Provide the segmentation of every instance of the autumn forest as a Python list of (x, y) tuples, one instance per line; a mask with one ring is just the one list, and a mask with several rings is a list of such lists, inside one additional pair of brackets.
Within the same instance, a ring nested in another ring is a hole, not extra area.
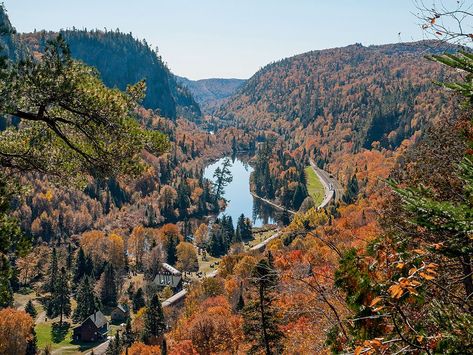
[(311, 51), (267, 64), (247, 80), (233, 79), (190, 80), (172, 72), (159, 54), (148, 43), (120, 30), (76, 29), (19, 33), (1, 4), (0, 13), (0, 354), (80, 354), (135, 355), (168, 354), (473, 354), (473, 93), (472, 14), (466, 1), (454, 5), (431, 8), (418, 4), (424, 40), (367, 46), (357, 43), (344, 47)]

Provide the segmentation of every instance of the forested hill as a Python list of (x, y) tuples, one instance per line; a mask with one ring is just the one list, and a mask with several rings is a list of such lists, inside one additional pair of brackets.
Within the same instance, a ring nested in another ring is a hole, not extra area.
[(197, 80), (192, 80), (182, 77), (176, 76), (177, 82), (183, 86), (187, 87), (195, 99), (201, 106), (204, 111), (211, 111), (222, 103), (222, 100), (229, 98), (237, 92), (244, 84), (245, 80), (241, 79), (228, 79), (216, 78)]
[(0, 6), (0, 45), (1, 55), (5, 56), (13, 60), (17, 60), (21, 58), (25, 53), (26, 48), (21, 44), (16, 33), (16, 29), (12, 25), (4, 9)]
[(386, 148), (395, 148), (406, 138), (410, 137), (430, 120), (449, 108), (440, 89), (432, 81), (443, 81), (445, 75), (442, 67), (426, 59), (426, 55), (445, 51), (450, 48), (433, 41), (416, 42), (365, 47), (360, 44), (339, 48), (308, 52), (267, 65), (246, 82), (242, 89), (216, 112), (217, 117), (250, 125), (258, 129), (269, 129), (287, 137), (295, 138), (301, 144), (309, 137), (318, 148), (332, 153), (337, 151), (352, 152), (375, 145)]
[[(163, 116), (174, 119), (178, 116), (182, 116), (192, 119), (199, 118), (201, 114), (199, 107), (188, 90), (178, 85), (174, 77), (154, 50), (152, 50), (146, 42), (135, 39), (131, 34), (127, 34), (116, 31), (74, 30), (60, 31), (70, 47), (73, 57), (82, 61), (98, 69), (102, 79), (107, 86), (125, 89), (127, 85), (135, 83), (140, 80), (145, 79), (147, 84), (146, 96), (143, 102), (144, 108), (157, 109)], [(47, 40), (57, 35), (57, 33), (43, 31), (21, 35), (22, 40), (34, 51), (43, 51)]]

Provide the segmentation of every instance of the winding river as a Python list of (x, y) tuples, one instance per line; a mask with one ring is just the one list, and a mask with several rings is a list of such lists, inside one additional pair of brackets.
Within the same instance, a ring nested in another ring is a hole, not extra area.
[[(251, 219), (254, 227), (260, 227), (266, 224), (270, 224), (275, 223), (275, 210), (271, 207), (254, 198), (250, 193), (250, 175), (253, 170), (251, 166), (238, 158), (233, 160), (230, 170), (234, 180), (225, 188), (224, 197), (229, 201), (227, 207), (221, 214), (225, 214), (231, 216), (235, 227), (239, 216), (243, 213), (247, 217)], [(213, 174), (217, 168), (222, 165), (225, 158), (223, 158), (205, 168), (204, 177), (214, 182)]]

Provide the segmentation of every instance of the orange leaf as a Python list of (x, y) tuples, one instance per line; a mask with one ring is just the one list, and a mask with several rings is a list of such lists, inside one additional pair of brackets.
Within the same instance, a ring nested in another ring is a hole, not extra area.
[(370, 304), (370, 307), (373, 307), (374, 306), (382, 300), (381, 297), (378, 297), (374, 298)]
[(431, 275), (424, 273), (425, 272), (420, 272), (419, 275), (425, 279), (428, 280), (433, 280), (435, 277)]

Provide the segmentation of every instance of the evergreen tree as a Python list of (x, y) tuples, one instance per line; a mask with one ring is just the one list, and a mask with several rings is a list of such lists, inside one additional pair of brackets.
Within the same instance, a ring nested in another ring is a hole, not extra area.
[(32, 300), (29, 300), (26, 305), (25, 308), (25, 312), (29, 314), (32, 318), (34, 320), (36, 318), (37, 314), (37, 312), (33, 305)]
[(170, 236), (166, 245), (166, 262), (170, 265), (174, 266), (176, 264), (177, 260), (177, 246), (179, 242), (178, 238), (174, 236)]
[(347, 203), (345, 204), (350, 204), (356, 201), (359, 191), (359, 186), (357, 178), (356, 173), (349, 179), (346, 190), (343, 196), (342, 197), (343, 202)]
[(73, 249), (71, 243), (68, 243), (67, 250), (66, 267), (66, 269), (70, 271), (72, 267), (73, 251)]
[(95, 295), (93, 282), (89, 276), (85, 276), (81, 281), (78, 288), (76, 295), (77, 307), (74, 312), (73, 316), (74, 322), (81, 322), (91, 315), (95, 313), (99, 308), (99, 301)]
[(121, 332), (117, 331), (114, 338), (111, 341), (110, 339), (109, 345), (106, 351), (106, 355), (121, 355), (122, 351), (123, 344), (121, 339), (120, 337), (120, 333)]
[(48, 275), (49, 277), (47, 285), (47, 291), (52, 292), (53, 292), (54, 288), (56, 284), (59, 269), (58, 268), (58, 264), (57, 253), (56, 248), (53, 248), (52, 251), (50, 264), (48, 270)]
[(237, 239), (241, 241), (248, 241), (253, 239), (253, 237), (251, 221), (242, 214), (241, 214), (238, 220), (237, 224), (237, 228), (235, 233), (235, 237), (236, 241)]
[(143, 292), (142, 288), (138, 288), (138, 289), (135, 294), (134, 293), (132, 304), (133, 302), (133, 310), (135, 313), (145, 306), (144, 292)]
[(12, 269), (10, 263), (8, 259), (5, 255), (0, 255), (0, 307), (9, 307), (13, 306), (13, 290), (11, 286), (11, 281)]
[(127, 349), (132, 345), (135, 339), (135, 335), (134, 335), (131, 323), (131, 320), (129, 316), (126, 323), (125, 330), (123, 336), (123, 346)]
[(81, 247), (78, 252), (77, 256), (74, 270), (73, 275), (73, 282), (74, 284), (78, 284), (83, 277), (87, 274), (87, 260), (84, 252), (82, 248), (83, 247)]
[(144, 318), (143, 341), (148, 344), (149, 344), (152, 339), (156, 339), (163, 335), (166, 329), (166, 325), (163, 310), (161, 303), (157, 294), (155, 294), (151, 299), (147, 306)]
[(191, 202), (189, 197), (191, 192), (189, 187), (187, 184), (186, 179), (182, 179), (184, 180), (179, 184), (177, 191), (177, 205), (179, 212), (179, 216), (182, 220), (188, 216), (188, 209), (191, 205)]
[(110, 306), (116, 306), (117, 304), (118, 291), (117, 287), (116, 274), (114, 267), (108, 263), (105, 268), (102, 274), (100, 281), (100, 299), (103, 305)]
[(243, 312), (244, 320), (244, 331), (248, 340), (254, 344), (251, 350), (253, 352), (264, 351), (266, 355), (280, 353), (281, 349), (280, 342), (283, 336), (282, 332), (278, 328), (279, 320), (273, 302), (273, 296), (274, 288), (277, 286), (278, 280), (277, 274), (272, 261), (272, 256), (269, 252), (267, 259), (260, 260), (253, 270), (253, 278), (252, 283), (255, 288), (256, 293), (256, 297), (245, 305)]
[(63, 320), (63, 316), (69, 316), (71, 313), (70, 292), (68, 276), (66, 271), (63, 266), (60, 271), (59, 277), (56, 279), (55, 284), (51, 292), (51, 297), (48, 304), (47, 310), (47, 314), (50, 318), (58, 316), (60, 317), (60, 325), (62, 325)]
[(307, 194), (304, 191), (304, 189), (301, 184), (298, 184), (294, 192), (294, 194), (292, 200), (292, 205), (293, 207), (296, 211), (299, 210), (299, 209)]
[(215, 179), (215, 194), (217, 199), (221, 199), (224, 193), (224, 189), (233, 179), (230, 169), (231, 165), (232, 165), (230, 159), (226, 158), (223, 163), (222, 167), (217, 167), (213, 175)]

